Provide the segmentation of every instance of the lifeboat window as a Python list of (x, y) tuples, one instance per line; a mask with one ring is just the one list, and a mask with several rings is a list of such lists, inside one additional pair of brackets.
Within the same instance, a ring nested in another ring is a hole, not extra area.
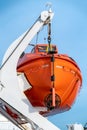
[(56, 51), (56, 46), (53, 46), (52, 49), (52, 51)]
[(39, 52), (46, 52), (47, 48), (47, 46), (39, 46), (38, 49)]
[[(38, 49), (39, 52), (47, 52), (48, 50), (48, 46), (39, 46)], [(56, 46), (52, 46), (51, 49), (52, 51), (56, 51)]]

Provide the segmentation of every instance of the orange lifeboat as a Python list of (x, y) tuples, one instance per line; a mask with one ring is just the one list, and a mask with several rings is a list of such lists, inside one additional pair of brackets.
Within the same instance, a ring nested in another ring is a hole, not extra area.
[(32, 86), (24, 90), (24, 93), (29, 101), (31, 102), (32, 106), (37, 107), (47, 107), (47, 111), (39, 113), (45, 116), (51, 115), (69, 110), (75, 101), (77, 95), (81, 87), (82, 81), (81, 71), (80, 70), (76, 62), (70, 57), (66, 55), (60, 54), (58, 54), (58, 51), (55, 45), (51, 45), (50, 50), (50, 52), (47, 44), (38, 44), (32, 49), (31, 53), (26, 53), (24, 56), (20, 57), (17, 68), (18, 73), (19, 72), (24, 73), (25, 76), (28, 82), (28, 83)]

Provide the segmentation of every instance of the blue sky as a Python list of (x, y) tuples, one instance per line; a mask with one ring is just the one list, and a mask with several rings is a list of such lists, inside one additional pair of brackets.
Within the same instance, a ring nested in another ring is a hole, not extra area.
[[(82, 89), (81, 90), (74, 105), (73, 104), (72, 109), (64, 113), (58, 114), (48, 118), (52, 122), (62, 130), (66, 130), (66, 126), (67, 124), (76, 123), (81, 123), (84, 125), (87, 121), (87, 95), (87, 57), (87, 7), (87, 0), (50, 0), (52, 4), (52, 9), (54, 13), (54, 17), (52, 21), (52, 43), (56, 44), (60, 53), (64, 54), (68, 54), (70, 56), (76, 61), (80, 68), (82, 73), (83, 79)], [(41, 11), (45, 10), (47, 6), (45, 6), (48, 1), (48, 0), (0, 0), (0, 45), (1, 43), (0, 50), (0, 65), (5, 52), (11, 43), (25, 31), (29, 28), (31, 27), (31, 26), (38, 17)], [(38, 42), (43, 43), (44, 41), (44, 37), (46, 37), (45, 33), (46, 29), (42, 30), (40, 36), (39, 34)]]

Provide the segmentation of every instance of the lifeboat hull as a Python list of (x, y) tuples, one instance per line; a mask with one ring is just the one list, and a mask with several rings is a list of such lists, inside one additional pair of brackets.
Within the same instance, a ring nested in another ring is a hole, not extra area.
[[(65, 111), (70, 109), (75, 100), (81, 86), (82, 81), (80, 69), (78, 67), (75, 61), (65, 55), (56, 55), (58, 54), (50, 55), (46, 55), (32, 56), (28, 54), (26, 54), (22, 59), (22, 60), (20, 59), (17, 70), (19, 72), (23, 72), (25, 75), (29, 83), (32, 87), (25, 90), (24, 89), (24, 93), (28, 99), (34, 107), (47, 107), (48, 111), (46, 112), (40, 112), (41, 114), (46, 115), (46, 114), (49, 115), (49, 112), (53, 114)], [(55, 90), (55, 105), (54, 108), (52, 104), (53, 96), (53, 91), (51, 90)]]

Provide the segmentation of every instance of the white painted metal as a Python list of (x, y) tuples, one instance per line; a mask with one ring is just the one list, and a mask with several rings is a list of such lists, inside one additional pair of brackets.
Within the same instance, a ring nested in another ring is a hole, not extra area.
[(31, 89), (32, 87), (27, 80), (24, 74), (25, 73), (18, 73), (17, 75), (20, 89), (22, 94), (24, 93), (22, 92), (28, 90), (26, 89)]
[(24, 51), (30, 42), (36, 34), (44, 25), (49, 23), (53, 16), (53, 12), (49, 11), (43, 11), (40, 16), (39, 18), (36, 22), (31, 28), (20, 36), (16, 41), (14, 41), (8, 49), (4, 56), (2, 65), (0, 69), (0, 98), (2, 99), (13, 107), (25, 116), (31, 120), (41, 128), (44, 130), (58, 130), (60, 129), (55, 126), (45, 118), (41, 116), (38, 112), (38, 111), (47, 109), (45, 108), (34, 108), (30, 103), (25, 96), (21, 90), (20, 92), (21, 85), (23, 86), (24, 85), (19, 83), (16, 70), (18, 60), (23, 51)]
[(5, 116), (0, 115), (0, 122), (7, 122), (8, 121), (7, 118), (3, 117)]
[(67, 125), (68, 130), (84, 130), (83, 126), (81, 125), (83, 124), (78, 124), (77, 123), (73, 124)]

